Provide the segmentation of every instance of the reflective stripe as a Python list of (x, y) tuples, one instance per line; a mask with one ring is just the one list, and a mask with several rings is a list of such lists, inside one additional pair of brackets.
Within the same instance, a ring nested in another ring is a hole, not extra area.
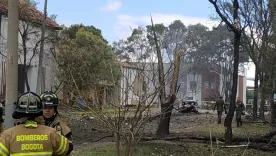
[(26, 120), (25, 127), (32, 127), (37, 128), (38, 127), (37, 122), (28, 120), (27, 122)]
[(41, 93), (40, 98), (43, 98), (44, 94), (42, 94)]
[(57, 98), (56, 94), (51, 94), (56, 98)]
[(67, 140), (68, 141), (64, 136), (61, 136), (61, 143), (57, 151), (56, 150), (57, 154), (61, 154), (60, 155), (65, 153), (65, 152), (67, 148), (67, 142), (68, 144)]
[(25, 124), (25, 127), (32, 127), (37, 128), (38, 126), (39, 125), (35, 124), (29, 123), (31, 124)]
[(0, 151), (2, 155), (3, 153), (3, 156), (8, 156), (9, 155), (9, 151), (1, 142), (0, 145)]
[(37, 156), (35, 155), (42, 156), (52, 156), (52, 152), (27, 152), (25, 153), (18, 153), (10, 154), (10, 156)]
[(1, 151), (0, 152), (1, 156), (9, 156)]

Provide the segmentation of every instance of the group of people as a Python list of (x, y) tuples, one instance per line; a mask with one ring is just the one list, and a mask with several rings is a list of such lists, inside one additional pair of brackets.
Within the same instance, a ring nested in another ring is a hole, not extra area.
[[(221, 119), (223, 111), (225, 111), (225, 114), (227, 114), (227, 108), (223, 99), (221, 95), (217, 101), (216, 101), (215, 105), (214, 110), (217, 109), (218, 119), (217, 123), (220, 124), (221, 124)], [(245, 109), (245, 105), (238, 99), (236, 103), (236, 109), (235, 107), (236, 115), (236, 119), (237, 127), (243, 126), (242, 125), (242, 116), (244, 113)]]
[(32, 92), (25, 93), (20, 96), (15, 104), (15, 108), (12, 116), (16, 121), (15, 126), (6, 130), (1, 133), (0, 142), (0, 156), (37, 156), (44, 155), (42, 156), (63, 155), (69, 155), (73, 149), (72, 138), (72, 133), (66, 122), (64, 122), (59, 118), (58, 113), (58, 107), (59, 101), (57, 95), (49, 91), (47, 91), (40, 95), (40, 96)]

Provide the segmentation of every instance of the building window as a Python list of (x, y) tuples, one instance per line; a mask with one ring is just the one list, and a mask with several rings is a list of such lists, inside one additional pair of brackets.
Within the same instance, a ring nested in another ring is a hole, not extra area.
[(215, 89), (215, 82), (212, 82), (211, 85), (211, 89)]
[(190, 90), (196, 90), (197, 86), (197, 82), (195, 81), (190, 81)]
[(206, 81), (204, 83), (204, 88), (207, 89), (209, 88), (209, 83), (210, 82)]

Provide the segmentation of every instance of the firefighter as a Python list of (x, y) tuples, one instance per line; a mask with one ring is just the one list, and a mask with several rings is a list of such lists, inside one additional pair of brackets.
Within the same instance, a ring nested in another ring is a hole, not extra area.
[(43, 117), (45, 125), (56, 129), (58, 132), (60, 134), (64, 136), (71, 141), (72, 141), (72, 134), (71, 130), (66, 122), (62, 121), (58, 115), (58, 109), (57, 111), (58, 105), (58, 100), (59, 102), (57, 95), (51, 92), (51, 91), (47, 91), (43, 93), (42, 93), (40, 97), (44, 106), (43, 113)]
[(15, 110), (12, 116), (15, 119), (20, 119), (21, 122), (22, 123), (14, 127), (8, 129), (3, 132), (0, 138), (0, 156), (19, 155), (25, 156), (30, 155), (42, 156), (61, 155), (68, 155), (73, 150), (73, 146), (68, 139), (63, 136), (58, 134), (55, 129), (48, 127), (44, 125), (41, 125), (36, 122), (36, 117), (43, 115), (43, 106), (40, 97), (36, 94), (32, 92), (28, 92), (21, 95), (18, 99), (15, 106)]
[(223, 98), (222, 100), (222, 96), (221, 95), (217, 101), (216, 100), (215, 106), (213, 110), (215, 111), (215, 109), (217, 109), (218, 119), (217, 123), (220, 124), (221, 123), (221, 119), (223, 110), (224, 109), (227, 114), (227, 112), (226, 107)]

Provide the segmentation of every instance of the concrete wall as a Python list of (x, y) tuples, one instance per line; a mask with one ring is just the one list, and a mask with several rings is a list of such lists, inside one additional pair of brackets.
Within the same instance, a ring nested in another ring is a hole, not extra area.
[(133, 82), (135, 78), (136, 74), (136, 72), (135, 70), (131, 68), (121, 67), (122, 75), (122, 79), (121, 77), (120, 84), (121, 84), (119, 89), (121, 93), (120, 94), (120, 100), (122, 105), (131, 105), (133, 101), (133, 100), (137, 100), (138, 97), (134, 95), (133, 90), (130, 88), (133, 86)]
[[(202, 98), (201, 100), (202, 84), (202, 75), (200, 74), (188, 74), (187, 77), (187, 94), (185, 95), (185, 99), (189, 98), (193, 98), (190, 100), (194, 100), (198, 102), (198, 104), (201, 104)], [(196, 82), (196, 86), (195, 90), (192, 90), (191, 82), (194, 81)]]
[[(222, 79), (222, 72), (220, 69), (220, 74), (212, 72), (206, 72), (202, 74), (193, 74), (191, 70), (190, 72), (185, 68), (181, 68), (179, 77), (178, 82), (178, 86), (181, 85), (177, 94), (177, 98), (176, 102), (183, 100), (189, 100), (187, 99), (198, 101), (199, 105), (203, 100), (204, 102), (204, 97), (208, 97), (212, 95), (213, 98), (216, 99), (216, 96), (220, 95), (220, 92), (222, 92), (223, 84)], [(147, 95), (154, 93), (156, 90), (156, 86), (159, 86), (158, 73), (157, 63), (147, 63), (146, 68), (139, 67), (146, 70), (144, 72), (146, 79), (143, 80), (146, 81), (146, 87)], [(121, 100), (125, 99), (126, 95), (125, 90), (126, 92), (126, 82), (127, 78), (130, 82), (133, 82), (135, 78), (136, 73), (136, 69), (122, 68), (124, 78), (121, 79), (121, 85), (120, 96)], [(173, 71), (170, 63), (163, 63), (164, 71), (166, 74), (166, 87), (165, 85), (166, 94), (168, 95), (170, 91), (170, 85), (172, 81), (172, 77)], [(241, 100), (246, 101), (246, 75), (242, 76), (239, 76), (239, 80), (237, 98), (238, 96), (242, 97)], [(214, 82), (215, 86), (207, 90), (204, 87), (204, 81), (206, 81), (210, 82)], [(129, 98), (128, 103), (131, 104), (133, 100), (139, 97), (134, 95), (130, 90), (128, 93)], [(191, 90), (191, 81), (196, 81), (197, 86), (195, 90)], [(158, 95), (157, 95), (151, 104), (156, 103), (160, 103)], [(151, 101), (150, 97), (147, 101)], [(121, 103), (124, 104), (124, 102)], [(224, 96), (224, 91), (223, 94)]]
[[(157, 64), (143, 63), (139, 64), (132, 65), (134, 66), (132, 67), (127, 67), (121, 66), (122, 75), (123, 75), (120, 81), (120, 88), (118, 89), (120, 93), (119, 98), (121, 105), (135, 105), (139, 103), (139, 97), (141, 101), (142, 100), (145, 100), (145, 104), (149, 104), (150, 105), (159, 103), (158, 92), (157, 88), (158, 84), (158, 79)], [(148, 96), (146, 97), (142, 96), (144, 95)], [(144, 97), (145, 99), (142, 98)]]

